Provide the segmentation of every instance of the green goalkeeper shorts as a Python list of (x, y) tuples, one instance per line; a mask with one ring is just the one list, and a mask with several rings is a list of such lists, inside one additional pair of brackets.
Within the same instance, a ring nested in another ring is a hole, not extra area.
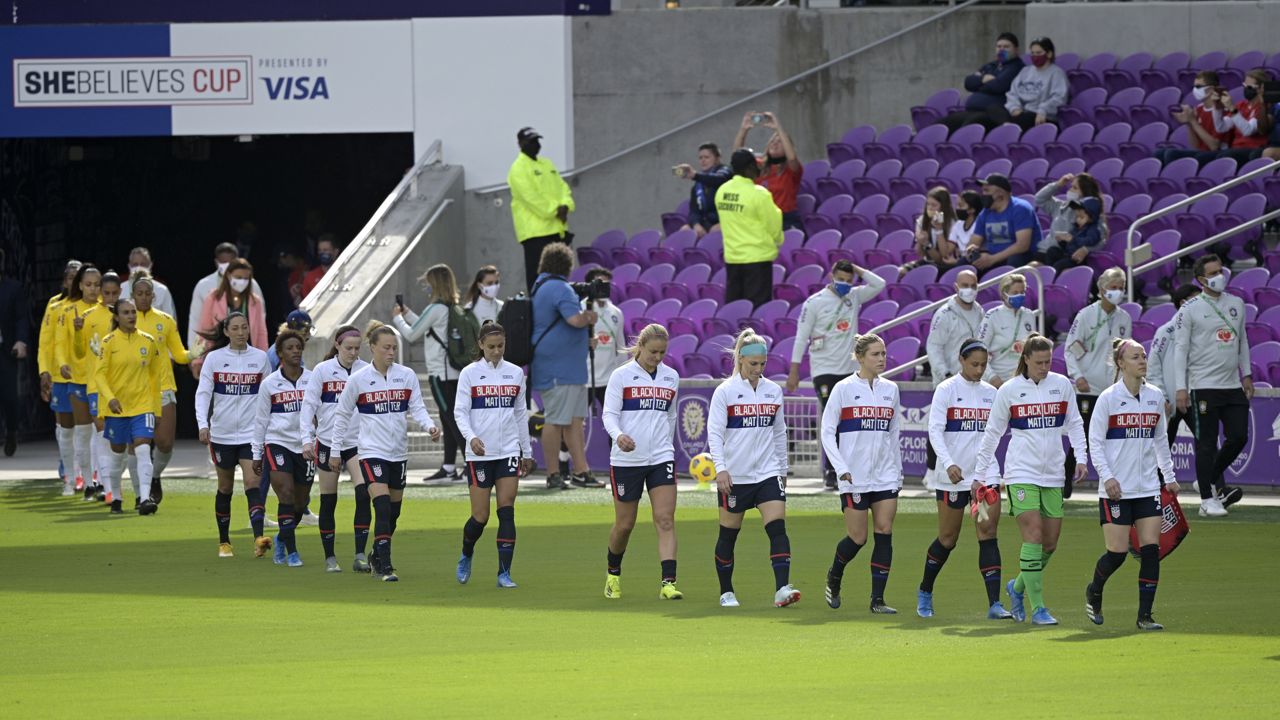
[(1053, 519), (1063, 519), (1063, 497), (1061, 488), (1050, 488), (1029, 484), (1012, 484), (1007, 487), (1010, 503), (1010, 515), (1015, 517), (1025, 512), (1039, 512), (1041, 516)]

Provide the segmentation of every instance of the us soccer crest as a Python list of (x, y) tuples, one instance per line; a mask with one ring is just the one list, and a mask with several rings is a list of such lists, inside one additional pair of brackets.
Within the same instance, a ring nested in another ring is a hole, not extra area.
[(957, 501), (958, 497), (958, 492), (954, 491), (950, 491), (948, 496), (949, 502), (953, 503)]
[(1117, 519), (1120, 517), (1121, 511), (1120, 507), (1117, 505), (1112, 505), (1110, 509), (1110, 513), (1113, 518)]
[(478, 483), (482, 483), (486, 481), (486, 470), (476, 470), (476, 479)]
[(856, 493), (852, 495), (852, 502), (855, 504), (861, 504), (861, 494)]
[(380, 478), (382, 475), (382, 469), (381, 465), (372, 465), (372, 469), (374, 476)]
[(277, 454), (273, 457), (275, 457), (276, 465), (280, 466), (284, 464), (284, 456), (281, 454)]
[(617, 486), (617, 491), (619, 495), (625, 495), (626, 491), (625, 488), (625, 484), (619, 483)]
[(727, 504), (730, 509), (735, 508), (737, 503), (736, 496), (730, 495), (727, 499)]

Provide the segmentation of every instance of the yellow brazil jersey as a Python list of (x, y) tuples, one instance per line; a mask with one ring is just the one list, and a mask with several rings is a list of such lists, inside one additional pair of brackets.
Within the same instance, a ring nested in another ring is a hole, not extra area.
[(38, 343), (37, 361), (39, 374), (49, 373), (53, 381), (58, 382), (63, 381), (58, 372), (58, 368), (54, 366), (54, 345), (59, 327), (58, 318), (64, 298), (60, 292), (47, 302), (45, 311), (41, 321)]
[(72, 317), (73, 353), (78, 362), (82, 357), (86, 363), (84, 367), (88, 380), (85, 381), (89, 393), (96, 393), (96, 369), (98, 359), (101, 355), (101, 342), (113, 329), (113, 315), (110, 307), (99, 304), (90, 309), (84, 316), (84, 325), (78, 332), (74, 326), (74, 313)]
[[(148, 413), (158, 413), (160, 409), (160, 368), (168, 364), (154, 338), (143, 331), (128, 333), (117, 329), (104, 336), (100, 344), (101, 357), (97, 363), (96, 380), (100, 417), (131, 417)], [(109, 408), (112, 399), (118, 400), (123, 408), (117, 413)]]
[[(145, 312), (138, 311), (137, 327), (154, 338), (163, 355), (166, 350), (172, 361), (185, 365), (191, 361), (188, 350), (183, 347), (182, 340), (178, 333), (175, 318), (162, 311), (153, 309)], [(176, 382), (171, 362), (159, 362), (161, 368), (159, 372), (161, 391), (176, 391)]]
[[(92, 353), (87, 352), (88, 325), (87, 320), (80, 334), (84, 340), (84, 349), (77, 348), (77, 333), (74, 323), (75, 317), (86, 316), (95, 308), (101, 306), (96, 303), (89, 303), (83, 300), (68, 301), (61, 304), (54, 350), (54, 377), (60, 382), (90, 385), (96, 365)], [(69, 366), (72, 375), (70, 379), (62, 378), (60, 371), (63, 366)]]
[(782, 214), (775, 204), (768, 189), (757, 185), (749, 177), (735, 176), (717, 189), (715, 200), (723, 236), (724, 258), (726, 263), (735, 264), (770, 262), (776, 259), (783, 240), (782, 223)]

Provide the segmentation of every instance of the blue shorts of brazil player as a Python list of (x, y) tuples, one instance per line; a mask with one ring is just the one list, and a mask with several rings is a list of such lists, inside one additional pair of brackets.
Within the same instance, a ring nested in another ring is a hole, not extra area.
[(236, 445), (221, 444), (210, 442), (210, 452), (214, 465), (221, 469), (235, 469), (241, 460), (252, 460), (252, 450), (251, 445), (247, 443)]
[(1111, 524), (1125, 526), (1131, 526), (1138, 520), (1150, 517), (1163, 517), (1163, 509), (1160, 496), (1156, 495), (1148, 497), (1117, 500), (1105, 498), (1099, 499), (1100, 525), (1106, 525)]
[(937, 502), (945, 502), (947, 507), (952, 509), (963, 510), (967, 509), (971, 502), (971, 491), (964, 491), (952, 490), (948, 491), (940, 490), (935, 491)]
[(71, 397), (71, 384), (63, 382), (54, 382), (51, 389), (50, 404), (51, 410), (56, 413), (70, 414), (72, 412)]
[(360, 462), (361, 470), (366, 483), (378, 483), (383, 484), (392, 489), (403, 489), (406, 484), (406, 461), (392, 461), (375, 458), (362, 458)]
[(899, 495), (899, 490), (889, 490), (887, 491), (877, 491), (861, 493), (845, 493), (840, 496), (841, 509), (868, 510), (875, 504), (884, 500), (897, 499)]
[(68, 383), (69, 393), (70, 397), (78, 400), (88, 405), (90, 414), (93, 418), (98, 416), (98, 393), (87, 393), (87, 385), (79, 383)]
[(296, 453), (282, 446), (268, 443), (264, 449), (264, 467), (271, 472), (278, 472), (292, 475), (294, 483), (310, 485), (314, 479), (314, 468), (312, 464), (304, 459), (300, 453)]
[(155, 416), (151, 412), (128, 417), (108, 417), (104, 419), (104, 437), (111, 445), (130, 445), (133, 441), (141, 439), (150, 440), (154, 438), (155, 422)]
[(734, 484), (729, 494), (719, 493), (719, 507), (733, 513), (743, 513), (749, 509), (757, 507), (766, 502), (786, 500), (785, 479), (782, 475), (759, 482), (748, 484)]
[[(318, 441), (315, 446), (315, 452), (317, 459), (317, 465), (322, 468), (328, 468), (332, 452), (332, 448)], [(358, 448), (341, 449), (340, 456), (340, 462), (344, 466), (352, 459), (358, 456)]]
[(638, 503), (646, 487), (651, 491), (657, 487), (676, 484), (676, 477), (674, 469), (674, 462), (643, 466), (610, 466), (610, 478), (614, 499), (619, 502)]
[(495, 481), (501, 478), (519, 478), (520, 457), (511, 457), (502, 459), (488, 461), (466, 462), (468, 486), (484, 489), (491, 489), (494, 485)]

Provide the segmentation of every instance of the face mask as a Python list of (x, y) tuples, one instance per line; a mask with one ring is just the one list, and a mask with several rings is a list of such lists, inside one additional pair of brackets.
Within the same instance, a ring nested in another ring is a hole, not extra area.
[(217, 269), (218, 275), (223, 275), (227, 270), (229, 266), (230, 262), (217, 262)]
[(483, 296), (490, 299), (493, 299), (497, 297), (499, 292), (500, 284), (492, 284), (494, 285), (482, 286), (480, 287), (480, 291)]
[(1032, 65), (1038, 68), (1044, 66), (1048, 63), (1048, 59), (1047, 55), (1032, 55), (1031, 58)]
[(981, 203), (984, 209), (989, 209), (993, 206), (994, 202), (994, 197), (989, 195), (982, 195)]
[(1024, 305), (1026, 297), (1025, 294), (1009, 295), (1007, 300), (1010, 307), (1016, 310), (1021, 309)]
[(960, 300), (965, 303), (972, 303), (976, 299), (977, 293), (976, 288), (961, 288), (956, 292)]
[(1248, 101), (1254, 100), (1258, 96), (1258, 91), (1257, 87), (1251, 86), (1245, 86), (1243, 89), (1243, 98)]
[(1076, 191), (1072, 190), (1066, 193), (1066, 197), (1069, 202), (1076, 201), (1080, 199), (1080, 193)]
[(1125, 299), (1125, 294), (1123, 290), (1115, 289), (1110, 289), (1103, 294), (1107, 301), (1113, 305), (1119, 305)]
[(1005, 49), (999, 49), (996, 56), (998, 62), (1003, 63), (1007, 61), (1009, 57), (1009, 51)]
[(230, 281), (231, 288), (237, 293), (242, 293), (250, 286), (250, 280), (243, 278), (232, 278)]
[(143, 266), (139, 265), (137, 266), (130, 266), (129, 269), (131, 275), (135, 274), (141, 271), (145, 271), (149, 272), (150, 268), (147, 266)]
[(837, 282), (833, 282), (833, 288), (836, 294), (840, 297), (844, 297), (850, 293), (853, 287), (852, 283), (846, 282)]
[(1227, 284), (1227, 280), (1224, 274), (1220, 274), (1214, 277), (1208, 279), (1202, 284), (1209, 289), (1217, 293), (1220, 293), (1224, 291)]
[(955, 212), (956, 219), (962, 222), (967, 221), (970, 215), (970, 211), (967, 209), (956, 209)]
[(333, 255), (329, 253), (321, 253), (316, 257), (321, 266), (328, 267), (332, 265), (335, 259)]
[(1208, 87), (1193, 87), (1193, 96), (1197, 102), (1203, 102), (1207, 96), (1208, 92)]

